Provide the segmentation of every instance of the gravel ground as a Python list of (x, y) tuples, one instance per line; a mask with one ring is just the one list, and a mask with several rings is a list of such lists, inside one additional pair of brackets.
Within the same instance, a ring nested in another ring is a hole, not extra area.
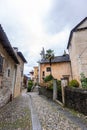
[(25, 94), (21, 95), (21, 96), (14, 99), (13, 101), (6, 105), (2, 108), (0, 110), (0, 130), (32, 130), (31, 115), (31, 113), (29, 107), (29, 96), (28, 96)]

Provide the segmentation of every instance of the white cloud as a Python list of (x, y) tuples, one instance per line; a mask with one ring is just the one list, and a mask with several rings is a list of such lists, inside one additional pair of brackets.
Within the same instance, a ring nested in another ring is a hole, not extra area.
[[(68, 27), (66, 23), (62, 30), (59, 33), (58, 31), (54, 34), (46, 32), (47, 28), (45, 21), (47, 20), (49, 25), (50, 22), (49, 15), (54, 7), (54, 0), (0, 0), (0, 22), (2, 25), (12, 45), (12, 46), (16, 46), (18, 47), (20, 51), (22, 51), (25, 57), (28, 62), (28, 66), (27, 64), (25, 68), (25, 73), (27, 73), (35, 66), (37, 62), (40, 58), (40, 52), (42, 49), (42, 47), (45, 47), (45, 49), (49, 49), (49, 48), (53, 49), (56, 55), (62, 54), (63, 50), (67, 47), (66, 46), (68, 40), (70, 28)], [(53, 22), (55, 23), (55, 27), (57, 27), (61, 24), (59, 23), (58, 23), (60, 18), (58, 18), (57, 23)], [(58, 17), (59, 16), (55, 15), (56, 18)], [(55, 18), (54, 18), (50, 20), (54, 20)], [(49, 29), (50, 30), (52, 31), (52, 29)], [(48, 18), (48, 19), (45, 18), (49, 17)], [(53, 16), (53, 14), (51, 15)], [(51, 26), (49, 27), (51, 28)]]
[[(43, 36), (45, 35), (43, 21), (43, 17), (45, 17), (46, 13), (48, 13), (50, 11), (52, 4), (52, 0), (17, 0), (2, 0), (0, 4), (0, 22), (2, 25), (8, 37), (11, 42), (12, 46), (18, 46), (19, 49), (26, 54), (25, 56), (30, 65), (30, 68), (37, 62), (40, 51), (41, 48), (42, 50), (42, 42), (45, 37)], [(28, 67), (26, 67), (25, 71), (28, 70), (29, 65)]]

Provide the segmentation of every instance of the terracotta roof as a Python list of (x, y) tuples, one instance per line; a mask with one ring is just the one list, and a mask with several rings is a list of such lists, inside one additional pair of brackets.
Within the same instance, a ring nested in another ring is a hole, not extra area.
[[(70, 58), (68, 54), (61, 56), (55, 56), (53, 60), (52, 58), (52, 61), (50, 62), (55, 63), (68, 62), (70, 62)], [(48, 59), (44, 59), (39, 62), (40, 64), (49, 63), (49, 60)]]
[(0, 26), (0, 42), (5, 49), (9, 55), (10, 56), (11, 56), (14, 61), (18, 64), (19, 64), (19, 62), (12, 47), (6, 35), (6, 34), (3, 29), (1, 25)]
[(18, 52), (16, 53), (20, 56), (23, 61), (23, 62), (27, 63), (27, 62), (22, 53), (21, 52)]
[(78, 28), (80, 25), (84, 23), (87, 19), (87, 17), (85, 17), (82, 21), (71, 30), (68, 42), (67, 49), (68, 49), (73, 35), (73, 32), (79, 31), (87, 29), (87, 27), (82, 28)]

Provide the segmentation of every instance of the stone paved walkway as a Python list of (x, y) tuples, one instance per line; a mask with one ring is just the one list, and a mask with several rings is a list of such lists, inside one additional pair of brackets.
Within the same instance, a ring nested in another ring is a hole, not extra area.
[[(0, 109), (0, 130), (87, 130), (87, 122), (84, 122), (83, 120), (72, 115), (67, 111), (63, 108), (54, 102), (50, 100), (49, 100), (43, 96), (38, 95), (38, 93), (34, 92), (29, 93), (25, 93), (25, 90), (20, 97), (18, 97), (8, 104), (4, 106), (4, 107)], [(39, 121), (38, 119), (39, 116)]]
[(39, 94), (32, 92), (34, 93), (30, 93), (33, 105), (38, 114), (40, 121), (42, 125), (43, 130), (87, 130), (87, 125), (85, 121), (84, 123), (81, 119), (80, 121), (80, 118), (74, 116), (67, 111), (63, 108), (61, 107), (57, 104), (49, 100), (43, 96), (37, 95)]
[(24, 94), (21, 95), (23, 96), (18, 97), (8, 104), (4, 106), (4, 107), (0, 109), (0, 130), (32, 130), (31, 127), (31, 113), (29, 107), (29, 96)]

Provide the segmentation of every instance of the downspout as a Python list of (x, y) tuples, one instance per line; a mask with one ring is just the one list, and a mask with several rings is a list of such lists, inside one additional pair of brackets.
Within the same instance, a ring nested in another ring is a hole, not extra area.
[(73, 80), (73, 76), (72, 69), (71, 61), (70, 60), (70, 64), (71, 76), (72, 81)]
[(15, 78), (14, 79), (14, 85), (13, 92), (13, 96), (14, 98), (15, 87), (16, 83), (16, 79), (17, 69), (17, 65), (15, 65), (14, 68), (15, 72), (14, 73)]
[(39, 84), (40, 82), (40, 76), (41, 78), (40, 71), (40, 62), (39, 64), (39, 73), (38, 71), (39, 75), (38, 77), (39, 79)]

